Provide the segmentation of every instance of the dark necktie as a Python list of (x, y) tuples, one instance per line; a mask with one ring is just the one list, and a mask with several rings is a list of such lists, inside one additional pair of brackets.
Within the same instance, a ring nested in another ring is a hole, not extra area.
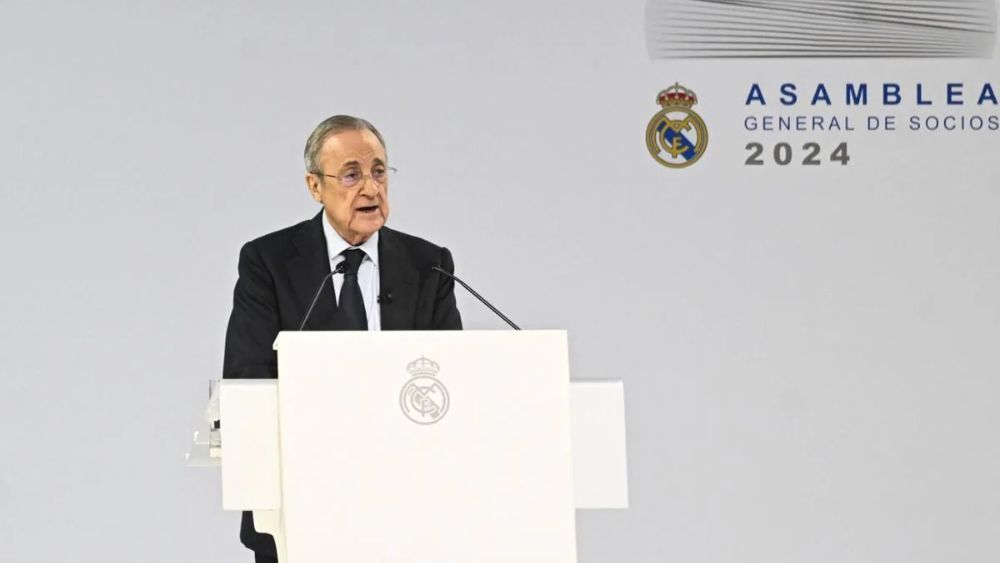
[(342, 330), (368, 330), (368, 325), (364, 301), (358, 280), (358, 273), (359, 267), (365, 256), (364, 251), (357, 248), (346, 249), (341, 253), (345, 258), (344, 278), (340, 293), (337, 314), (337, 329)]

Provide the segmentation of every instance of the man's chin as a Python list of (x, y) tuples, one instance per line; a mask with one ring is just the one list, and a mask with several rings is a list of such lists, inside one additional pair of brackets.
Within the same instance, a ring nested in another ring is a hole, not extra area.
[(354, 240), (348, 241), (354, 244), (361, 244), (366, 241), (383, 226), (385, 221), (380, 217), (355, 222), (352, 226), (352, 230), (355, 232)]

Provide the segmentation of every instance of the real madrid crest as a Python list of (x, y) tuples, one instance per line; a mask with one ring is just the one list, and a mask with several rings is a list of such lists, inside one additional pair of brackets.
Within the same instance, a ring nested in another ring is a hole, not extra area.
[(659, 92), (657, 101), (663, 109), (653, 116), (647, 127), (646, 140), (649, 153), (662, 165), (673, 168), (679, 168), (691, 165), (704, 154), (708, 141), (707, 128), (702, 118), (690, 108), (697, 103), (697, 97), (692, 91), (676, 83), (672, 86)]
[(400, 394), (400, 405), (403, 413), (412, 421), (419, 424), (432, 424), (441, 420), (449, 409), (450, 401), (448, 391), (436, 377), (441, 368), (437, 363), (422, 356), (407, 365), (407, 370), (412, 377), (403, 387)]

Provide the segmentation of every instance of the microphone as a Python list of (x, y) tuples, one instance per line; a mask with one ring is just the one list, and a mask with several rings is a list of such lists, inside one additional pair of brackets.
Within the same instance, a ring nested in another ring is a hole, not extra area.
[(332, 271), (323, 278), (307, 311), (302, 320), (298, 330), (302, 331), (318, 300), (326, 283), (333, 275), (344, 273), (345, 267), (345, 262), (341, 261)]
[(463, 287), (515, 330), (521, 330), (521, 328), (515, 324), (507, 317), (464, 282), (456, 276), (448, 272), (435, 264), (431, 269), (448, 277), (459, 283)]
[(380, 293), (377, 297), (377, 303), (382, 304), (391, 304), (393, 296), (391, 288), (385, 291)]

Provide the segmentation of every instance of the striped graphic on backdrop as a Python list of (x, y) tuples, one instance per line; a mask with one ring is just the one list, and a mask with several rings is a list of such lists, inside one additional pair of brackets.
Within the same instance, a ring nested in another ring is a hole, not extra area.
[(994, 0), (646, 0), (646, 37), (649, 56), (653, 59), (689, 58), (854, 57), (990, 57), (993, 51), (996, 26), (996, 5)]

